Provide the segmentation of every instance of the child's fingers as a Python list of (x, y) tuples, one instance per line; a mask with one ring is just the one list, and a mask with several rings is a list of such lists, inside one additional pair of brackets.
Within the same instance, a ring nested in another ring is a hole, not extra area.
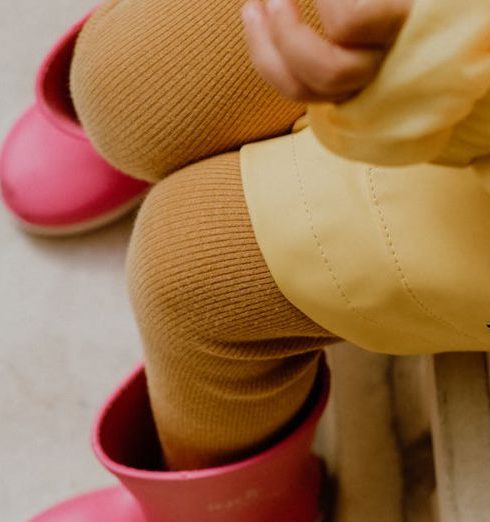
[(339, 44), (362, 45), (375, 45), (385, 47), (390, 45), (396, 37), (409, 13), (413, 0), (315, 0), (325, 32), (329, 39)]
[(245, 36), (247, 43), (250, 56), (255, 67), (262, 77), (277, 89), (285, 96), (291, 98), (304, 100), (313, 98), (311, 94), (294, 76), (289, 70), (281, 55), (276, 48), (274, 44), (265, 10), (260, 1), (256, 0), (251, 0), (242, 8), (242, 16), (244, 23)]
[(301, 23), (293, 0), (269, 0), (267, 4), (268, 23), (276, 49), (290, 73), (299, 81), (313, 92), (325, 99), (343, 96), (361, 89), (367, 85), (376, 72), (383, 58), (383, 53), (379, 51), (370, 49), (351, 49), (338, 46), (322, 38), (306, 25)]

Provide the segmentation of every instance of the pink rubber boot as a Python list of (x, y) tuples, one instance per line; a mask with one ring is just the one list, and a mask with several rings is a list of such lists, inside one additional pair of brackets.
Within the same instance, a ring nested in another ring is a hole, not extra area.
[(96, 422), (93, 434), (93, 447), (98, 458), (104, 466), (120, 480), (122, 486), (96, 491), (64, 502), (34, 518), (31, 522), (316, 522), (324, 520), (320, 500), (323, 492), (325, 475), (321, 460), (309, 453), (316, 426), (327, 400), (329, 387), (329, 373), (323, 360), (303, 418), (296, 429), (273, 447), (246, 460), (225, 466), (205, 470), (170, 472), (161, 471), (161, 458), (147, 394), (145, 372), (139, 367), (107, 401)]
[(5, 203), (16, 219), (28, 231), (45, 235), (63, 235), (84, 232), (104, 225), (120, 217), (131, 210), (140, 202), (148, 187), (146, 182), (128, 177), (111, 167), (96, 153), (79, 124), (69, 94), (69, 70), (76, 39), (88, 15), (67, 31), (48, 54), (39, 70), (36, 81), (36, 101), (13, 126), (4, 143), (0, 157), (0, 182)]

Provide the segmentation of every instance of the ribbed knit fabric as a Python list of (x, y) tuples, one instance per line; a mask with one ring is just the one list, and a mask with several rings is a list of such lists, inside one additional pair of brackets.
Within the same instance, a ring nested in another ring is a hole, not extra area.
[[(302, 105), (284, 99), (262, 81), (251, 66), (242, 36), (240, 9), (245, 0), (114, 0), (104, 3), (85, 26), (78, 40), (71, 70), (71, 89), (77, 114), (96, 148), (109, 162), (130, 175), (154, 181), (169, 175), (152, 190), (139, 214), (129, 251), (128, 276), (133, 305), (143, 340), (151, 403), (167, 466), (171, 469), (193, 469), (217, 465), (246, 457), (273, 442), (291, 428), (308, 397), (317, 369), (320, 350), (335, 339), (291, 305), (276, 287), (255, 240), (242, 190), (238, 153), (229, 153), (174, 171), (201, 158), (240, 147), (244, 143), (286, 133), (305, 109)], [(308, 20), (314, 20), (313, 0), (301, 0)]]
[[(242, 33), (240, 13), (244, 0), (111, 0), (102, 6), (85, 25), (77, 43), (71, 70), (71, 90), (76, 110), (85, 130), (99, 152), (111, 164), (130, 175), (154, 181), (177, 169), (198, 159), (236, 148), (245, 143), (286, 133), (294, 122), (306, 110), (303, 105), (284, 99), (261, 79), (254, 70), (248, 57)], [(314, 0), (300, 0), (307, 20), (315, 21)]]
[(192, 469), (225, 463), (250, 455), (284, 434), (307, 398), (315, 376), (320, 350), (335, 339), (290, 304), (275, 285), (256, 243), (245, 202), (241, 182), (238, 153), (230, 153), (192, 165), (171, 175), (153, 188), (139, 213), (130, 247), (128, 265), (130, 293), (144, 344), (150, 395), (155, 419), (168, 466), (173, 469)]

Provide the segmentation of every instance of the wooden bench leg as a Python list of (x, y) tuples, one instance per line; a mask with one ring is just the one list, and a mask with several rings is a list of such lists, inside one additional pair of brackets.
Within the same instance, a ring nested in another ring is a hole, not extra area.
[[(433, 522), (429, 499), (433, 486), (432, 459), (430, 444), (428, 412), (424, 411), (424, 397), (421, 390), (422, 375), (420, 358), (397, 358), (366, 352), (346, 343), (327, 350), (327, 355), (332, 372), (332, 400), (326, 411), (323, 428), (319, 438), (319, 447), (327, 456), (328, 464), (338, 483), (338, 492), (335, 522)], [(429, 472), (425, 473), (428, 464)]]
[(437, 509), (440, 522), (490, 522), (490, 396), (488, 355), (483, 353), (452, 353), (427, 357), (428, 383), (428, 394), (431, 404), (431, 421), (437, 480)]

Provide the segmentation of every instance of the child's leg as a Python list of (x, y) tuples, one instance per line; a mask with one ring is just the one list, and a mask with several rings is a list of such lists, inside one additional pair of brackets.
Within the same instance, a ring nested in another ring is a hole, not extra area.
[(316, 373), (320, 350), (335, 338), (291, 305), (275, 285), (255, 240), (244, 198), (240, 174), (238, 153), (229, 153), (193, 165), (169, 176), (155, 187), (144, 204), (137, 221), (130, 249), (128, 268), (132, 300), (145, 347), (146, 365), (153, 410), (168, 466), (175, 469), (212, 466), (244, 457), (272, 442), (288, 429), (308, 396)]
[[(240, 18), (240, 9), (245, 0), (112, 0), (105, 3), (86, 24), (78, 41), (72, 65), (71, 88), (77, 112), (91, 140), (104, 158), (127, 174), (154, 181), (198, 159), (236, 148), (245, 143), (288, 132), (292, 124), (304, 111), (304, 106), (283, 98), (258, 77), (249, 60), (244, 42)], [(314, 19), (314, 0), (300, 0), (308, 20)]]

